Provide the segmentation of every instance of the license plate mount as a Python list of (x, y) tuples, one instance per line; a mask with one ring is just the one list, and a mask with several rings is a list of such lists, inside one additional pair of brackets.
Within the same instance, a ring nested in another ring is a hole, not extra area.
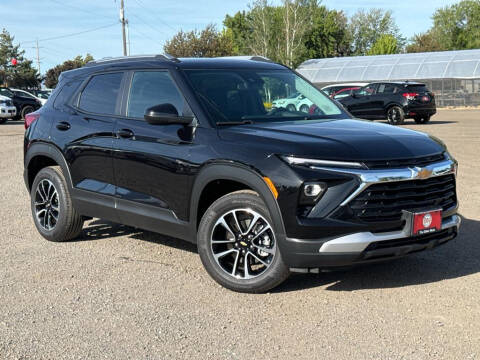
[(414, 236), (423, 235), (435, 232), (441, 230), (442, 220), (442, 210), (438, 209), (436, 210), (432, 210), (412, 213), (412, 235)]

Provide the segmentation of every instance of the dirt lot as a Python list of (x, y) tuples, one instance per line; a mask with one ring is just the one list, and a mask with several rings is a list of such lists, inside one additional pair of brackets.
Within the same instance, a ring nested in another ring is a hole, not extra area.
[(460, 164), (458, 190), (464, 219), (460, 237), (435, 251), (421, 253), (390, 263), (359, 268), (350, 271), (313, 275), (295, 275), (272, 293), (261, 295), (237, 294), (224, 289), (211, 280), (202, 267), (194, 246), (181, 241), (97, 220), (91, 221), (78, 241), (58, 244), (47, 242), (38, 235), (31, 220), (28, 199), (22, 179), (22, 124), (0, 125), (0, 132), (0, 342), (0, 359), (58, 359), (62, 358), (163, 359), (371, 359), (480, 359), (480, 161), (480, 111), (441, 111), (429, 125), (415, 125), (409, 122), (408, 127), (428, 132), (443, 139)]

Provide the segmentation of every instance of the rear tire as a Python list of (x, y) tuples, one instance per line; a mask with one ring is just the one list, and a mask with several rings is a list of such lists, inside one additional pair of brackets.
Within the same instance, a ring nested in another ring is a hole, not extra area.
[(309, 112), (309, 106), (305, 104), (301, 106), (300, 109), (301, 112), (306, 113), (308, 114)]
[(431, 116), (424, 116), (420, 117), (415, 117), (414, 119), (417, 124), (425, 124), (429, 122), (431, 118)]
[(71, 198), (66, 180), (59, 166), (52, 166), (41, 169), (36, 176), (31, 189), (31, 206), (32, 214), (36, 228), (43, 237), (49, 241), (58, 242), (67, 241), (78, 237), (82, 231), (83, 223), (83, 219), (76, 211), (73, 207)]
[(286, 109), (291, 112), (295, 112), (297, 111), (295, 105), (291, 104), (290, 104), (286, 106)]
[(242, 190), (225, 195), (214, 202), (207, 210), (201, 220), (197, 236), (197, 245), (199, 254), (204, 267), (212, 278), (223, 286), (234, 291), (253, 293), (263, 293), (275, 287), (284, 281), (289, 275), (289, 269), (282, 260), (273, 223), (269, 212), (263, 201), (257, 193), (249, 190)]
[(404, 122), (405, 116), (404, 112), (402, 108), (398, 106), (391, 106), (387, 111), (387, 118), (388, 122), (392, 125), (402, 125)]
[(21, 112), (21, 116), (22, 120), (25, 120), (25, 116), (30, 113), (35, 111), (34, 107), (29, 105), (28, 105), (23, 108), (22, 108)]

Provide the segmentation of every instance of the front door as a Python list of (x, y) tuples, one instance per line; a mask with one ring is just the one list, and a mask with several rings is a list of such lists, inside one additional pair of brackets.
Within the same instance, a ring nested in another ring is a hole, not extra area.
[(161, 230), (162, 233), (169, 234), (169, 229), (175, 230), (174, 225), (188, 220), (189, 189), (191, 185), (193, 172), (189, 161), (191, 149), (194, 145), (194, 128), (176, 124), (151, 125), (143, 119), (146, 109), (159, 104), (173, 104), (180, 115), (192, 115), (188, 105), (176, 86), (168, 71), (154, 70), (144, 70), (130, 73), (130, 88), (128, 96), (125, 100), (125, 117), (117, 121), (115, 129), (117, 135), (114, 141), (114, 166), (118, 215), (122, 223), (135, 225), (150, 230)]

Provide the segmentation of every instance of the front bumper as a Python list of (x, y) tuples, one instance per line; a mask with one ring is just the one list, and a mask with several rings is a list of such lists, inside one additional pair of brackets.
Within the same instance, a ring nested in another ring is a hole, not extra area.
[[(434, 233), (417, 236), (411, 236), (411, 222), (405, 217), (402, 227), (392, 230), (376, 228), (375, 223), (356, 228), (349, 225), (353, 223), (345, 219), (342, 228), (343, 233), (333, 234), (326, 221), (322, 221), (325, 226), (312, 226), (300, 236), (288, 236), (281, 245), (282, 257), (286, 264), (291, 268), (324, 268), (354, 265), (360, 263), (391, 259), (411, 253), (435, 247), (452, 239), (457, 235), (461, 220), (460, 216), (456, 214), (458, 203), (454, 206), (444, 210), (441, 229)], [(447, 156), (445, 160), (421, 167), (412, 167), (396, 169), (375, 170), (353, 169), (334, 169), (311, 166), (312, 169), (333, 172), (346, 173), (356, 176), (360, 183), (356, 189), (340, 203), (339, 208), (344, 208), (360, 194), (371, 186), (384, 183), (397, 183), (407, 181), (420, 181), (432, 178), (451, 175), (455, 176), (457, 165), (456, 161)], [(409, 204), (404, 211), (410, 212), (414, 209), (419, 209), (413, 204)], [(339, 228), (342, 224), (336, 223), (332, 227)], [(303, 228), (309, 227), (303, 224)]]
[(302, 269), (319, 268), (344, 267), (359, 264), (387, 260), (403, 256), (411, 253), (433, 248), (455, 238), (460, 227), (461, 219), (457, 214), (443, 219), (441, 231), (419, 236), (409, 236), (409, 227), (400, 231), (382, 233), (360, 232), (333, 239), (310, 240), (286, 239), (286, 246), (288, 250), (284, 260), (293, 271)]
[(0, 118), (11, 118), (16, 116), (16, 109), (15, 107), (7, 106), (0, 106)]

